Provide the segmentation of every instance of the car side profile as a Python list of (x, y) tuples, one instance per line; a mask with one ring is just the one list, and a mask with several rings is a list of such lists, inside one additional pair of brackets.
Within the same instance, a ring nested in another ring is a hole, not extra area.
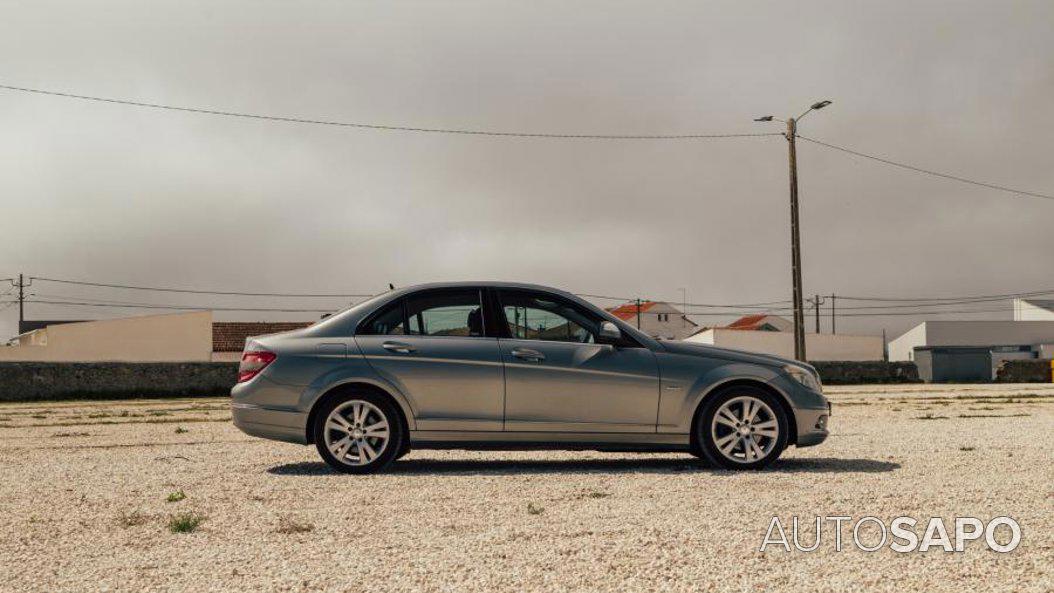
[(246, 434), (314, 446), (327, 464), (344, 473), (367, 473), (381, 470), (412, 449), (557, 449), (615, 451), (685, 451), (727, 469), (757, 469), (771, 464), (789, 444), (801, 447), (819, 444), (827, 437), (830, 405), (823, 395), (818, 374), (811, 366), (784, 358), (674, 341), (658, 341), (575, 295), (557, 289), (519, 283), (465, 282), (413, 286), (379, 295), (300, 330), (248, 339), (232, 396), (233, 423)]

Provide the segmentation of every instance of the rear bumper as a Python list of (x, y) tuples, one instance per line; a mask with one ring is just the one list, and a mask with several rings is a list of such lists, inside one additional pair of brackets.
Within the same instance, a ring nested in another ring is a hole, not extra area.
[(258, 437), (300, 444), (307, 444), (306, 431), (307, 414), (293, 411), (264, 408), (251, 404), (235, 402), (232, 406), (232, 416), (234, 425), (248, 435)]
[(801, 409), (795, 410), (795, 416), (797, 427), (797, 436), (796, 447), (807, 447), (817, 445), (825, 441), (829, 434), (828, 427), (828, 422), (830, 418), (830, 407), (824, 409)]

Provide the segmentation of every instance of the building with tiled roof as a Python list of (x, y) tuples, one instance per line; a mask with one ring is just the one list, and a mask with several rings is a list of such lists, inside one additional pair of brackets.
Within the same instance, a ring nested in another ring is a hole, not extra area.
[(638, 323), (638, 304), (634, 302), (628, 303), (608, 309), (611, 314), (626, 322), (639, 328), (650, 336), (661, 339), (669, 339), (680, 340), (699, 331), (698, 324), (689, 319), (681, 310), (667, 302), (641, 301), (639, 307), (639, 327)]
[(312, 322), (212, 322), (212, 349), (214, 353), (231, 352), (242, 353), (247, 338), (251, 337), (290, 331), (310, 326)]
[(768, 314), (754, 314), (742, 317), (723, 328), (726, 329), (752, 331), (793, 331), (793, 322), (782, 317)]

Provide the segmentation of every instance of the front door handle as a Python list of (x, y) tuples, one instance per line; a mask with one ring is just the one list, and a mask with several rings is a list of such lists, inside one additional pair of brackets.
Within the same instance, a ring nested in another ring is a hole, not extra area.
[(408, 354), (413, 353), (416, 349), (409, 344), (398, 342), (382, 342), (382, 347), (388, 351), (403, 354)]
[(545, 355), (539, 351), (527, 348), (515, 348), (511, 350), (511, 354), (515, 357), (530, 362), (539, 362), (545, 360)]

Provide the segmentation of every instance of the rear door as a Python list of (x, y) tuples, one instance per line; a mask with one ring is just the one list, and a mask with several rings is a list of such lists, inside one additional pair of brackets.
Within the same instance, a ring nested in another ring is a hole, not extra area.
[(427, 290), (409, 295), (387, 306), (365, 320), (356, 333), (355, 341), (367, 360), (380, 375), (398, 387), (410, 401), (418, 430), (498, 431), (502, 429), (504, 394), (503, 369), (497, 339), (486, 335), (481, 290), (477, 288)]
[(507, 328), (499, 342), (506, 375), (505, 431), (576, 432), (655, 432), (659, 398), (659, 377), (657, 360), (652, 351), (633, 342), (616, 346), (597, 343), (596, 332), (601, 320), (596, 314), (558, 296), (542, 292), (522, 290), (498, 290), (499, 312)]

